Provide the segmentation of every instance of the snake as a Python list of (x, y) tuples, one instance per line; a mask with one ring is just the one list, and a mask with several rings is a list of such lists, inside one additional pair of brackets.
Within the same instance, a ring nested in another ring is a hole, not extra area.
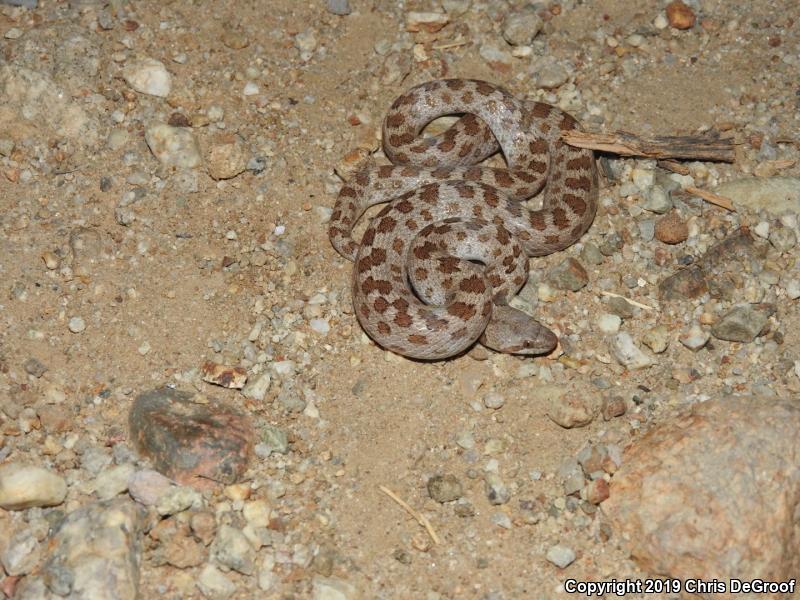
[[(330, 217), (328, 235), (337, 253), (352, 262), (352, 299), (355, 316), (368, 336), (386, 350), (414, 359), (437, 360), (457, 356), (479, 342), (498, 352), (528, 355), (547, 354), (557, 346), (557, 334), (527, 314), (508, 305), (527, 280), (529, 258), (551, 254), (573, 245), (589, 229), (598, 208), (598, 176), (593, 151), (567, 145), (562, 139), (562, 133), (580, 128), (576, 119), (554, 105), (517, 98), (498, 85), (472, 79), (442, 79), (415, 86), (394, 100), (382, 123), (383, 152), (391, 164), (379, 165), (369, 160), (342, 185)], [(460, 118), (443, 133), (424, 137), (423, 130), (433, 119), (454, 114)], [(367, 209), (378, 204), (386, 204), (369, 221), (359, 243), (354, 238), (354, 228)], [(504, 155), (506, 169), (480, 164), (499, 151)], [(526, 201), (541, 193), (541, 209), (532, 210)]]

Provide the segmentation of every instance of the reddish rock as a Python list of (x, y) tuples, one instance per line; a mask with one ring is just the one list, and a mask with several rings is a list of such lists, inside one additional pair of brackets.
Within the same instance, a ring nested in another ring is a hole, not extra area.
[(674, 212), (659, 219), (655, 226), (655, 237), (660, 241), (669, 244), (677, 244), (687, 240), (689, 232), (687, 224)]
[(674, 0), (666, 6), (666, 15), (670, 26), (681, 30), (690, 29), (695, 23), (696, 17), (692, 9), (680, 0)]
[(606, 480), (602, 478), (598, 478), (587, 483), (581, 495), (589, 502), (596, 505), (606, 500), (609, 496), (609, 486)]
[[(676, 578), (764, 580), (786, 581), (800, 573), (800, 461), (800, 439), (796, 436), (800, 425), (800, 406), (796, 401), (771, 398), (731, 397), (696, 404), (643, 436), (626, 453), (624, 463), (612, 480), (610, 497), (602, 507), (638, 565), (650, 573)], [(729, 594), (717, 594), (713, 598), (734, 598)]]
[(221, 404), (199, 404), (192, 402), (193, 394), (168, 388), (161, 388), (140, 394), (134, 402), (129, 415), (130, 437), (138, 452), (151, 461), (155, 469), (167, 476), (183, 484), (201, 486), (209, 480), (226, 484), (235, 483), (245, 470), (252, 452), (254, 434), (247, 417), (239, 414)]

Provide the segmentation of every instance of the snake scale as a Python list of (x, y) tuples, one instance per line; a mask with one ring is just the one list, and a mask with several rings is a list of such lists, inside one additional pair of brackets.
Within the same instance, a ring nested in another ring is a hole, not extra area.
[[(497, 351), (537, 355), (551, 351), (558, 341), (552, 331), (507, 304), (527, 280), (529, 257), (546, 255), (566, 248), (578, 240), (592, 224), (597, 208), (597, 171), (592, 151), (568, 146), (560, 138), (561, 133), (579, 127), (574, 117), (548, 104), (519, 100), (498, 86), (482, 81), (462, 79), (435, 80), (415, 87), (395, 100), (383, 121), (383, 148), (392, 165), (362, 167), (341, 189), (330, 220), (329, 237), (336, 251), (354, 263), (352, 285), (354, 310), (365, 332), (382, 347), (405, 356), (422, 359), (443, 359), (462, 352), (478, 340)], [(443, 115), (463, 115), (453, 126), (438, 136), (420, 137), (424, 126)], [(369, 223), (360, 244), (353, 239), (353, 229), (367, 208), (380, 203), (387, 204)], [(508, 168), (489, 168), (478, 164), (501, 149)], [(527, 209), (523, 203), (544, 188), (541, 210)]]

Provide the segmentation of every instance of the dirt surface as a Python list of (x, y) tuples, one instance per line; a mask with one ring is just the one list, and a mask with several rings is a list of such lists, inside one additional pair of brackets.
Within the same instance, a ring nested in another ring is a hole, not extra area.
[[(657, 215), (641, 211), (642, 194), (619, 195), (633, 168), (655, 169), (653, 162), (610, 159), (617, 180), (601, 178), (601, 210), (582, 243), (554, 256), (531, 260), (534, 314), (562, 334), (562, 347), (550, 357), (520, 358), (482, 351), (431, 364), (389, 355), (364, 337), (349, 305), (350, 268), (327, 241), (326, 222), (351, 150), (378, 151), (381, 118), (392, 100), (412, 85), (442, 77), (484, 78), (519, 95), (560, 104), (592, 131), (624, 130), (646, 135), (721, 131), (739, 142), (736, 165), (689, 164), (695, 186), (713, 190), (716, 183), (753, 173), (798, 176), (798, 68), (800, 64), (800, 12), (796, 0), (737, 2), (703, 1), (691, 5), (698, 22), (685, 32), (653, 23), (665, 14), (662, 2), (616, 0), (537, 5), (545, 21), (527, 56), (488, 61), (480, 50), (488, 45), (512, 52), (502, 35), (505, 17), (523, 11), (523, 2), (477, 2), (436, 33), (406, 33), (408, 12), (442, 10), (437, 3), (351, 0), (351, 15), (335, 16), (320, 1), (71, 3), (45, 1), (33, 10), (1, 7), (0, 64), (7, 87), (0, 116), (0, 164), (0, 458), (40, 464), (60, 473), (70, 485), (64, 512), (92, 502), (91, 473), (81, 461), (84, 450), (126, 444), (127, 413), (135, 395), (168, 382), (232, 404), (251, 417), (256, 428), (272, 424), (289, 434), (289, 453), (255, 457), (243, 480), (251, 484), (250, 498), (267, 498), (282, 540), (258, 550), (258, 565), (274, 577), (225, 573), (237, 586), (233, 598), (310, 598), (315, 576), (346, 581), (365, 598), (548, 598), (562, 596), (564, 579), (644, 578), (592, 504), (565, 494), (559, 469), (589, 443), (624, 447), (679, 405), (731, 392), (789, 395), (796, 391), (797, 309), (776, 284), (758, 283), (766, 292), (752, 301), (778, 303), (769, 333), (746, 345), (717, 340), (697, 353), (682, 345), (677, 336), (692, 324), (710, 325), (732, 304), (700, 298), (672, 305), (659, 302), (658, 283), (741, 226), (776, 220), (762, 211), (725, 212), (684, 194), (676, 211), (689, 223), (689, 241), (674, 245), (640, 237), (637, 222)], [(656, 309), (636, 309), (622, 326), (639, 344), (644, 332), (660, 323), (669, 326), (670, 347), (646, 369), (627, 369), (616, 360), (595, 320), (609, 311), (607, 291)], [(145, 537), (139, 597), (200, 598), (196, 582), (202, 565), (182, 569), (155, 561), (157, 542)], [(149, 150), (144, 132), (156, 122), (182, 122), (198, 141), (206, 164), (185, 171), (165, 165)], [(208, 360), (273, 377), (265, 399), (201, 382), (199, 368)], [(142, 56), (160, 60), (173, 77), (167, 97), (136, 92), (121, 74), (126, 66)], [(589, 285), (541, 300), (546, 273), (569, 255), (583, 262)], [(210, 152), (231, 142), (242, 146), (248, 167), (234, 177), (216, 180), (209, 175)], [(582, 399), (595, 416), (589, 425), (567, 429), (547, 417), (561, 394)], [(204, 495), (220, 522), (242, 523), (240, 499), (221, 485)], [(15, 69), (30, 69), (49, 80), (53, 96), (11, 95)], [(432, 475), (454, 474), (463, 486), (462, 500), (441, 504), (430, 498), (426, 485)], [(631, 255), (618, 250), (595, 265), (584, 260), (585, 242), (601, 247), (616, 232)], [(378, 486), (388, 488), (428, 518), (442, 542), (438, 543)], [(496, 471), (508, 489), (510, 501), (493, 506), (486, 495), (486, 473)], [(794, 250), (770, 251), (762, 268), (782, 274), (794, 269)], [(65, 409), (66, 426), (48, 431), (38, 409), (53, 404)], [(577, 557), (563, 570), (545, 558), (555, 544), (571, 548)], [(552, 63), (565, 73), (551, 90), (538, 87), (536, 73)], [(627, 413), (605, 421), (599, 407), (612, 397), (622, 397)], [(503, 396), (501, 409), (484, 406), (490, 392)], [(25, 366), (33, 357), (47, 368), (37, 375)], [(70, 106), (82, 111), (86, 122), (76, 129)], [(317, 42), (302, 55), (307, 33)], [(29, 519), (9, 512), (14, 524)]]

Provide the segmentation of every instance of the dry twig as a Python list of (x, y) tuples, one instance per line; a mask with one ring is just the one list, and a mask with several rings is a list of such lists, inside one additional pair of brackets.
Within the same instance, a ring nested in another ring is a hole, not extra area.
[(636, 301), (616, 293), (611, 292), (603, 290), (600, 290), (600, 294), (606, 296), (610, 297), (614, 297), (623, 299), (634, 306), (647, 310), (658, 310), (653, 307)]
[(698, 188), (690, 186), (687, 186), (683, 189), (690, 194), (697, 196), (710, 203), (730, 211), (735, 212), (735, 209), (730, 198), (723, 196)]
[(607, 152), (625, 156), (635, 156), (659, 159), (675, 159), (735, 162), (735, 142), (710, 136), (658, 136), (651, 138), (642, 138), (626, 132), (616, 132), (612, 134), (582, 132), (574, 130), (562, 133), (562, 139), (571, 146)]
[(397, 503), (413, 517), (417, 520), (418, 523), (424, 527), (434, 543), (438, 545), (441, 541), (427, 518), (422, 514), (410, 507), (409, 505), (390, 490), (384, 486), (378, 485), (379, 489)]

